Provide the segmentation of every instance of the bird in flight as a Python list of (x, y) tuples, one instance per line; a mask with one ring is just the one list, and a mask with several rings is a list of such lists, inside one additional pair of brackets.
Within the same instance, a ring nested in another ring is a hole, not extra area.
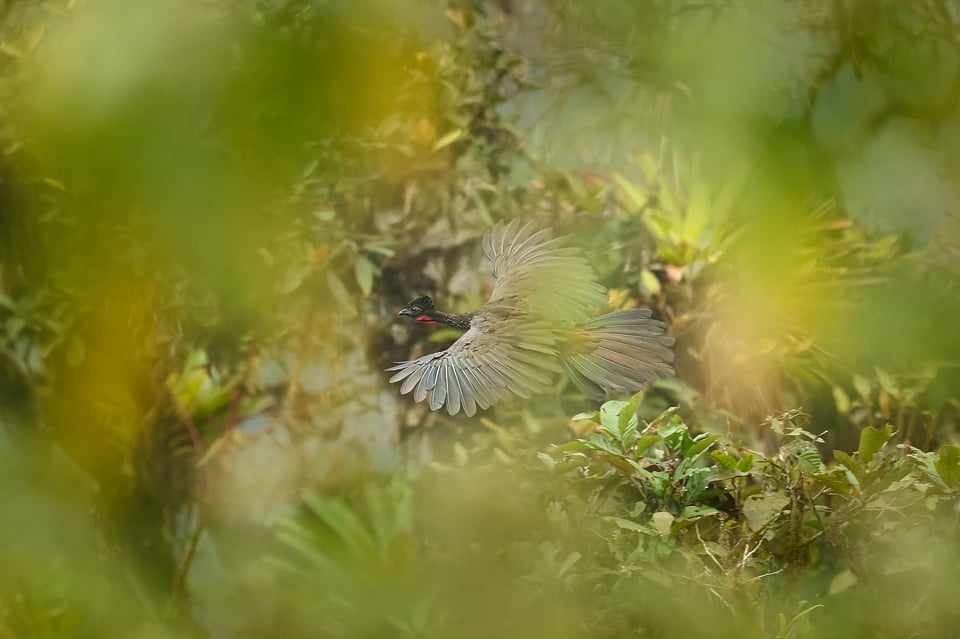
[(606, 307), (606, 289), (598, 283), (590, 264), (577, 247), (564, 246), (564, 238), (551, 238), (550, 230), (513, 220), (506, 224), (501, 222), (485, 233), (482, 243), (485, 254), (492, 261), (495, 284), (489, 300), (477, 311), (452, 316), (436, 309), (431, 298), (423, 295), (411, 301), (398, 315), (423, 323), (439, 323), (466, 330), (449, 348), (391, 366), (391, 383), (401, 382), (400, 394), (412, 393), (417, 402), (428, 401), (432, 410), (446, 409), (451, 416), (463, 410), (469, 417), (512, 394), (527, 398), (550, 388), (558, 375), (565, 372), (589, 398), (603, 399), (605, 390), (635, 391), (650, 380), (673, 376), (673, 338), (665, 335), (666, 324), (651, 318), (650, 309), (629, 309), (594, 317), (594, 311)]

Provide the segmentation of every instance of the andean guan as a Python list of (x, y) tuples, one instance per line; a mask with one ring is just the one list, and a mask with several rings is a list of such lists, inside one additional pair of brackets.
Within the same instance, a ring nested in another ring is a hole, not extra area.
[(390, 382), (402, 382), (400, 393), (411, 393), (418, 403), (429, 398), (429, 407), (436, 411), (445, 406), (451, 416), (462, 409), (469, 417), (513, 393), (525, 398), (549, 389), (558, 373), (565, 372), (588, 397), (602, 399), (605, 390), (636, 391), (648, 380), (673, 376), (673, 338), (665, 335), (665, 323), (652, 319), (650, 309), (629, 309), (592, 318), (592, 310), (606, 307), (606, 289), (597, 282), (590, 264), (577, 247), (563, 247), (564, 237), (551, 239), (550, 229), (539, 229), (532, 223), (521, 226), (516, 218), (507, 224), (499, 223), (483, 235), (484, 254), (492, 261), (495, 284), (489, 301), (476, 311), (452, 316), (436, 310), (430, 297), (420, 296), (398, 313), (419, 322), (446, 324), (467, 331), (447, 349), (394, 365)]

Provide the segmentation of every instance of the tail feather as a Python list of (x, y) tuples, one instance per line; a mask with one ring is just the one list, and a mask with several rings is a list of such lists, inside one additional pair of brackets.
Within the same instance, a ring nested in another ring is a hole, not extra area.
[(561, 360), (567, 372), (575, 384), (589, 397), (600, 400), (604, 395), (604, 389), (629, 392), (639, 390), (643, 384), (654, 379), (670, 377), (675, 374), (672, 364), (675, 356), (670, 348), (674, 342), (673, 338), (665, 335), (666, 325), (662, 322), (652, 319), (649, 309), (630, 309), (601, 316), (585, 322), (581, 327), (586, 333), (585, 351), (565, 356)]

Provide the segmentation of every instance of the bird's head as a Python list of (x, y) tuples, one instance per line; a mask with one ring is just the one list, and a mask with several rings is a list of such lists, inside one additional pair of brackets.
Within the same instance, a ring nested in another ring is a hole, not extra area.
[(437, 311), (431, 298), (427, 296), (420, 296), (411, 301), (406, 307), (399, 311), (398, 316), (402, 317), (406, 316), (420, 322), (432, 323), (437, 321), (435, 315)]

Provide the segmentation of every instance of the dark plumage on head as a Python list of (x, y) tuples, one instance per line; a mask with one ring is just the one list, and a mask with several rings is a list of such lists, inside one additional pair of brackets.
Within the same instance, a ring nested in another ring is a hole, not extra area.
[(421, 296), (414, 299), (403, 309), (397, 314), (400, 316), (408, 316), (421, 321), (434, 321), (433, 317), (435, 310), (434, 301), (428, 296)]

